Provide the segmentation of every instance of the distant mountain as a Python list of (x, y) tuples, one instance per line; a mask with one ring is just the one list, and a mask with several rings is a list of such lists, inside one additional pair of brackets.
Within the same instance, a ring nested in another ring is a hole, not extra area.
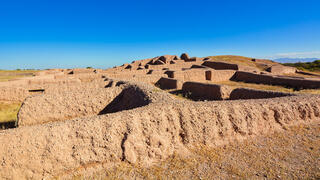
[(277, 58), (279, 59), (274, 59), (274, 61), (282, 63), (289, 63), (304, 62), (312, 62), (316, 60), (319, 60), (320, 58)]

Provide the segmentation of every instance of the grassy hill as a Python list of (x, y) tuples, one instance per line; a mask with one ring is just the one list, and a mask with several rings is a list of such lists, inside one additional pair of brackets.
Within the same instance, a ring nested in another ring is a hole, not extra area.
[(283, 63), (283, 65), (294, 67), (298, 68), (297, 69), (305, 71), (320, 72), (320, 60), (316, 60), (312, 62), (306, 62), (290, 63)]
[(265, 65), (270, 65), (279, 64), (270, 60), (262, 59), (257, 59), (249, 57), (240, 56), (232, 55), (221, 55), (219, 56), (210, 56), (208, 57), (215, 61), (219, 61), (231, 63), (242, 65), (244, 66), (255, 67), (259, 68), (261, 70), (266, 70), (264, 69), (268, 66)]

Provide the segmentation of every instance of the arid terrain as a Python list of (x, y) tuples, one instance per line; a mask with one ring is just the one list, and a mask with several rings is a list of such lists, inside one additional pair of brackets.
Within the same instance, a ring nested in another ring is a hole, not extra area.
[(279, 64), (270, 60), (250, 58), (239, 56), (225, 56), (191, 57), (185, 53), (180, 56), (174, 55), (167, 55), (135, 61), (108, 69), (56, 69), (33, 71), (29, 70), (19, 71), (0, 71), (0, 142), (3, 146), (0, 150), (0, 179), (320, 179), (320, 77), (318, 73), (310, 72)]

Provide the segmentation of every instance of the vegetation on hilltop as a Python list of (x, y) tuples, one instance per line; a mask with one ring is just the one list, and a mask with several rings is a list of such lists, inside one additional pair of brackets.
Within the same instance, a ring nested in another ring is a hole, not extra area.
[(263, 64), (271, 64), (269, 65), (277, 64), (277, 63), (270, 60), (263, 59), (259, 59), (259, 60), (254, 58), (241, 56), (231, 55), (220, 55), (218, 56), (211, 56), (207, 57), (215, 61), (219, 61), (231, 63), (252, 67), (255, 67), (261, 70), (265, 70), (266, 66), (261, 65)]
[(320, 60), (316, 60), (312, 62), (306, 62), (290, 63), (283, 63), (283, 65), (294, 67), (295, 67), (300, 70), (307, 71), (314, 71), (312, 72), (316, 71), (320, 72)]

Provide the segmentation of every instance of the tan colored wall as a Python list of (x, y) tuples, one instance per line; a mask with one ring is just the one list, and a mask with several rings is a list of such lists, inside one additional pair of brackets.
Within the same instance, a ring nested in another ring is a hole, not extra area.
[(182, 89), (182, 86), (183, 82), (175, 79), (170, 78), (166, 78), (162, 77), (163, 78), (159, 79), (155, 85), (161, 88), (162, 89)]
[(18, 87), (0, 87), (0, 100), (9, 101), (13, 101), (22, 102), (26, 97), (30, 95), (30, 93), (26, 89)]
[(193, 99), (208, 100), (219, 100), (228, 99), (232, 89), (227, 86), (220, 85), (210, 84), (195, 82), (185, 82), (183, 85), (182, 90), (187, 93), (191, 93), (190, 97)]
[(206, 70), (206, 80), (208, 80), (214, 82), (228, 81), (229, 80), (233, 77), (236, 72), (235, 70)]
[(237, 71), (234, 77), (233, 76), (233, 80), (238, 81), (242, 81), (252, 83), (257, 83), (274, 85), (278, 85), (291, 87), (296, 88), (303, 88), (307, 89), (320, 88), (320, 80), (306, 79), (295, 78), (283, 77), (274, 76), (251, 73), (249, 72)]
[(189, 70), (179, 71), (167, 71), (168, 77), (169, 77), (183, 81), (197, 81), (201, 82), (206, 81), (206, 70), (204, 69), (187, 69)]
[(285, 66), (281, 65), (276, 65), (269, 67), (267, 70), (267, 71), (272, 73), (273, 74), (277, 75), (288, 74), (294, 74), (296, 72), (296, 68), (292, 67)]
[(232, 64), (223, 62), (211, 61), (206, 61), (201, 65), (205, 66), (218, 70), (228, 70), (226, 69), (233, 70), (239, 70), (239, 68), (237, 64)]
[(249, 99), (260, 99), (271, 98), (288, 96), (292, 96), (295, 94), (284, 93), (280, 92), (268, 91), (259, 90), (243, 88), (239, 88), (235, 89), (231, 92), (229, 100)]
[(46, 179), (90, 165), (105, 163), (114, 163), (125, 161), (143, 166), (162, 161), (174, 154), (188, 155), (188, 150), (200, 145), (214, 147), (227, 144), (233, 141), (241, 141), (247, 138), (258, 136), (276, 131), (285, 131), (288, 126), (304, 123), (320, 122), (320, 96), (309, 95), (253, 100), (220, 102), (195, 102), (183, 100), (164, 98), (164, 92), (155, 92), (151, 86), (147, 91), (156, 99), (162, 100), (146, 106), (126, 111), (104, 115), (79, 118), (71, 120), (7, 130), (0, 133), (0, 144), (5, 144), (0, 150), (0, 179)]

